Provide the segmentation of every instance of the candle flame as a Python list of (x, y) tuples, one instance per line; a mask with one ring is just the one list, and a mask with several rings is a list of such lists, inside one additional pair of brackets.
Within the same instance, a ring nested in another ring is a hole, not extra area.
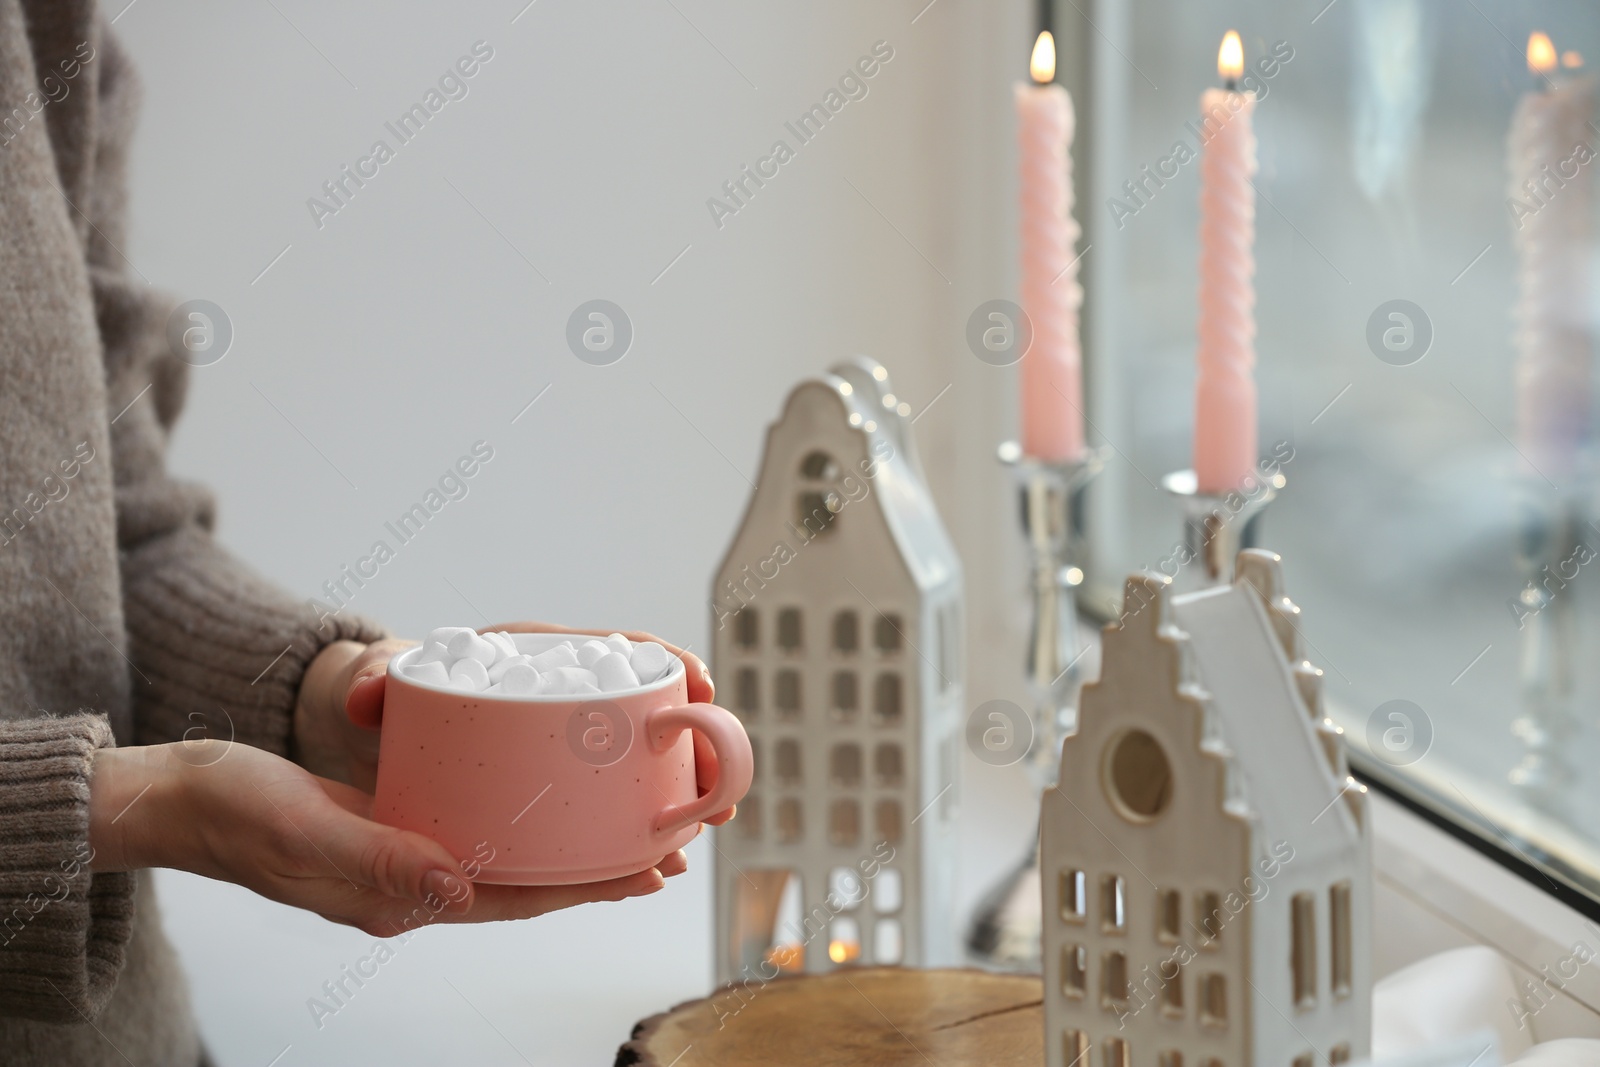
[(1530, 71), (1536, 74), (1546, 74), (1555, 69), (1557, 62), (1557, 53), (1549, 36), (1542, 31), (1534, 31), (1529, 38), (1527, 48), (1527, 63)]
[(1217, 65), (1219, 76), (1225, 81), (1233, 81), (1241, 77), (1244, 67), (1242, 43), (1237, 31), (1230, 29), (1225, 35), (1220, 46)]
[(1040, 32), (1033, 49), (1030, 62), (1030, 73), (1034, 81), (1040, 84), (1046, 84), (1054, 80), (1056, 65), (1056, 51), (1052, 34), (1048, 30)]
[(829, 946), (829, 956), (831, 961), (835, 963), (844, 963), (854, 961), (860, 957), (860, 946), (858, 942), (839, 940), (832, 940)]
[(1568, 50), (1562, 54), (1561, 60), (1563, 66), (1570, 69), (1579, 68), (1583, 65), (1583, 58), (1580, 53), (1574, 50)]

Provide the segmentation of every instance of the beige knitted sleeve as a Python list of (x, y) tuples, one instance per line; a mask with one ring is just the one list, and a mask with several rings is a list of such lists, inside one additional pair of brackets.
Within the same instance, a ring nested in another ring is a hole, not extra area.
[(127, 872), (91, 874), (88, 841), (89, 767), (95, 749), (112, 745), (111, 730), (102, 716), (81, 714), (0, 722), (0, 827), (0, 961), (0, 983), (6, 1014), (73, 1024), (97, 1015), (111, 994), (120, 970), (134, 910), (134, 874)]

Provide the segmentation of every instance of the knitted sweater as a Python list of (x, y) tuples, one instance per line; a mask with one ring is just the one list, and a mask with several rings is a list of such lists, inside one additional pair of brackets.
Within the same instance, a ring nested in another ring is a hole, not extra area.
[(165, 322), (172, 303), (153, 292), (120, 251), (126, 248), (124, 172), (138, 89), (132, 71), (91, 0), (0, 0), (0, 621), (0, 1064), (195, 1064), (201, 1057), (183, 978), (159, 925), (149, 879), (126, 873), (92, 873), (87, 839), (90, 760), (96, 747), (220, 735), (282, 753), (288, 746), (294, 699), (308, 661), (330, 640), (380, 636), (362, 621), (342, 616), (319, 628), (315, 614), (252, 575), (213, 541), (213, 502), (204, 490), (168, 477), (162, 455), (183, 398), (188, 368), (166, 347)]

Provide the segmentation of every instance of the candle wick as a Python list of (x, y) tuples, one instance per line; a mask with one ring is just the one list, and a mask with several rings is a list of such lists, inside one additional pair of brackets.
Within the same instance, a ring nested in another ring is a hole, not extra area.
[(1224, 80), (1224, 88), (1229, 92), (1236, 92), (1238, 83), (1236, 78), (1229, 77)]

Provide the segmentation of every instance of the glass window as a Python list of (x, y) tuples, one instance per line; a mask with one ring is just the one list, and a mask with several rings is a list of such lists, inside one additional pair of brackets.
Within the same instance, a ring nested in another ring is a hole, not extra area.
[[(1304, 654), (1325, 672), (1325, 706), (1351, 742), (1357, 775), (1425, 802), (1556, 877), (1600, 897), (1600, 776), (1587, 772), (1600, 758), (1600, 656), (1600, 580), (1591, 575), (1600, 544), (1589, 507), (1597, 465), (1597, 281), (1594, 163), (1582, 163), (1598, 146), (1590, 43), (1600, 37), (1600, 7), (1539, 2), (1455, 7), (1410, 0), (1303, 7), (1256, 0), (1230, 5), (1103, 0), (1092, 28), (1066, 3), (1055, 4), (1062, 79), (1077, 102), (1079, 135), (1072, 148), (1084, 291), (1083, 319), (1090, 440), (1113, 446), (1085, 506), (1091, 541), (1083, 601), (1095, 614), (1116, 614), (1126, 574), (1181, 567), (1180, 502), (1162, 488), (1163, 475), (1192, 467), (1196, 372), (1201, 90), (1218, 85), (1217, 45), (1229, 24), (1242, 32), (1259, 166), (1253, 180), (1257, 451), (1286, 481), (1257, 523), (1261, 545), (1283, 554), (1289, 594), (1303, 609)], [(1531, 73), (1526, 45), (1536, 30), (1554, 40), (1549, 72)]]

